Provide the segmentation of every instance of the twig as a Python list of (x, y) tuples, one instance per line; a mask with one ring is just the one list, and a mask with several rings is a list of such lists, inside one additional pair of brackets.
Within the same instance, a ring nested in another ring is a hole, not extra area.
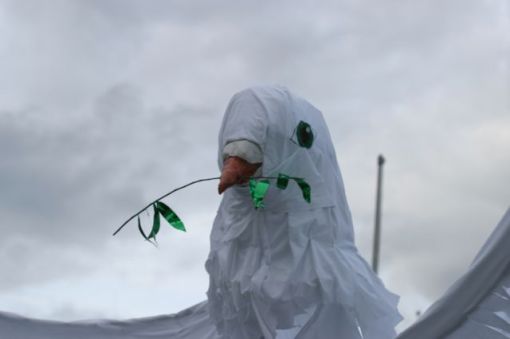
[(194, 184), (201, 182), (216, 180), (220, 179), (220, 177), (215, 177), (213, 178), (208, 178), (196, 180), (179, 187), (165, 194), (157, 199), (156, 199), (150, 203), (138, 212), (133, 215), (122, 224), (113, 234), (114, 237), (127, 223), (128, 223), (148, 208), (158, 201), (176, 192)]
[[(155, 203), (176, 192), (197, 183), (208, 181), (217, 180), (218, 180), (222, 177), (212, 177), (214, 178), (210, 178), (200, 179), (196, 180), (179, 187), (165, 194), (157, 199), (156, 199), (150, 203), (138, 212), (133, 215), (124, 222), (113, 234), (113, 236), (114, 236), (124, 228), (128, 223)], [(276, 177), (253, 177), (253, 179), (279, 179)], [(246, 179), (250, 179), (248, 178), (243, 178)]]

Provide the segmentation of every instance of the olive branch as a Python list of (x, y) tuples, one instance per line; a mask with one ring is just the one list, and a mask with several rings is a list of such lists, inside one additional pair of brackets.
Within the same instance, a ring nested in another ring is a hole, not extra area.
[[(220, 179), (220, 177), (213, 177), (196, 180), (174, 189), (151, 202), (139, 211), (127, 219), (113, 234), (114, 237), (117, 234), (131, 221), (136, 218), (139, 231), (144, 239), (156, 245), (156, 236), (159, 232), (161, 227), (161, 216), (174, 228), (181, 231), (186, 232), (185, 225), (175, 212), (171, 208), (161, 201), (163, 199), (178, 191), (198, 183)], [(279, 173), (277, 177), (249, 177), (249, 183), (250, 193), (255, 210), (264, 207), (263, 201), (270, 185), (270, 180), (276, 180), (276, 187), (283, 190), (288, 186), (290, 180), (294, 180), (301, 190), (304, 200), (311, 204), (311, 189), (309, 184), (302, 178), (294, 177)], [(150, 232), (147, 236), (142, 227), (140, 219), (140, 214), (152, 207), (153, 209), (153, 224)]]

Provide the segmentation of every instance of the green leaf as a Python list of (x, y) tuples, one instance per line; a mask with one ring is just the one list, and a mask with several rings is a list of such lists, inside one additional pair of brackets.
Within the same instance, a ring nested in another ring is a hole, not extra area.
[(142, 228), (140, 220), (140, 218), (138, 215), (138, 228), (140, 232), (144, 238), (145, 240), (149, 240)]
[(267, 180), (262, 180), (258, 181), (252, 178), (251, 178), (249, 182), (249, 186), (252, 200), (254, 204), (255, 209), (259, 208), (264, 207), (263, 200), (268, 190), (269, 186), (269, 181)]
[(279, 174), (277, 180), (277, 187), (282, 190), (287, 188), (289, 181), (290, 177), (287, 175), (280, 173)]
[(147, 236), (143, 230), (142, 226), (141, 225), (140, 218), (138, 215), (138, 228), (140, 232), (144, 238), (146, 240), (152, 244), (153, 245), (157, 247), (157, 243), (151, 241)]
[(155, 238), (160, 229), (160, 215), (158, 209), (157, 209), (155, 204), (153, 204), (154, 213), (152, 230), (151, 231), (148, 237), (148, 239)]
[(304, 179), (300, 178), (293, 178), (301, 189), (304, 200), (308, 202), (309, 203), (311, 203), (311, 188), (310, 186)]
[(186, 230), (184, 224), (181, 220), (172, 209), (162, 202), (158, 201), (157, 203), (156, 201), (156, 208), (170, 225), (176, 229), (182, 231), (186, 232)]

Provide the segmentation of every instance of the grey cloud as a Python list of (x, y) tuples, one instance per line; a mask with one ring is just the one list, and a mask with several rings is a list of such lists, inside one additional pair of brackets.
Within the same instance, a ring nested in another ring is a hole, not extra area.
[[(86, 275), (101, 269), (106, 263), (97, 262), (109, 251), (107, 245), (113, 231), (124, 219), (142, 207), (149, 201), (186, 181), (217, 173), (213, 152), (203, 145), (215, 139), (216, 129), (210, 127), (211, 121), (199, 108), (178, 106), (174, 108), (156, 107), (145, 107), (142, 93), (136, 86), (128, 84), (116, 84), (100, 95), (93, 106), (94, 111), (77, 119), (62, 117), (58, 123), (47, 122), (43, 125), (34, 125), (30, 113), (5, 111), (0, 118), (0, 148), (3, 160), (0, 169), (0, 209), (2, 216), (0, 243), (2, 247), (0, 265), (9, 278), (1, 280), (0, 287), (3, 291)], [(194, 196), (180, 195), (190, 202), (194, 201), (203, 211), (210, 202), (205, 193), (198, 188), (193, 191)], [(138, 232), (129, 224), (117, 240), (123, 242), (134, 237), (139, 240)], [(184, 217), (194, 211), (182, 208)], [(187, 257), (194, 258), (191, 252)]]
[[(0, 282), (0, 289), (2, 293), (11, 292), (16, 289), (32, 286), (36, 287), (47, 282), (62, 279), (66, 279), (77, 276), (85, 276), (93, 270), (93, 263), (89, 255), (61, 241), (55, 240), (47, 242), (28, 236), (23, 237), (19, 235), (11, 236), (7, 239), (3, 239), (0, 251), (0, 266), (3, 272), (8, 272), (8, 274), (3, 274), (3, 278)], [(12, 223), (13, 227), (19, 226), (15, 223)], [(44, 223), (40, 226), (44, 227)]]

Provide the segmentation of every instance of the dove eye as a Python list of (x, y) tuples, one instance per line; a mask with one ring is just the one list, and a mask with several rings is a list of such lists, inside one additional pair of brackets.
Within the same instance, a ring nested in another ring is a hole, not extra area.
[(300, 121), (297, 127), (296, 128), (296, 134), (297, 140), (300, 146), (302, 147), (309, 148), (312, 146), (314, 139), (314, 135), (310, 125), (304, 121)]

